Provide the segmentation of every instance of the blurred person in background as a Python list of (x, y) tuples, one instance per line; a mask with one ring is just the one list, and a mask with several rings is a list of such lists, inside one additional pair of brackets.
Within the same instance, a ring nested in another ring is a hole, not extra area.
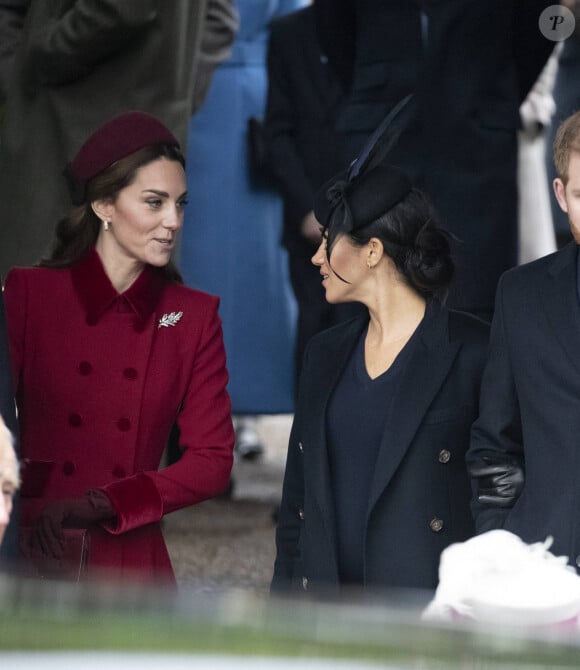
[(548, 183), (545, 161), (545, 150), (547, 134), (555, 109), (554, 99), (552, 94), (557, 70), (558, 47), (553, 52), (538, 79), (520, 107), (521, 127), (518, 133), (518, 264), (532, 261), (556, 250), (556, 242), (551, 207), (551, 190)]
[(19, 486), (19, 480), (18, 465), (15, 452), (13, 446), (13, 438), (0, 415), (0, 485), (1, 489), (0, 510), (0, 545), (2, 545), (7, 527), (10, 521), (13, 505), (13, 498)]
[(346, 153), (344, 139), (336, 127), (336, 121), (345, 103), (351, 87), (355, 54), (355, 10), (353, 0), (315, 0), (312, 5), (277, 19), (271, 24), (268, 51), (268, 93), (265, 121), (271, 171), (283, 199), (283, 229), (281, 242), (288, 253), (289, 274), (298, 309), (297, 331), (294, 347), (294, 376), (296, 390), (306, 344), (313, 335), (359, 312), (361, 306), (352, 303), (332, 304), (326, 301), (317, 270), (310, 260), (320, 242), (320, 227), (313, 213), (314, 195), (318, 189), (353, 158)]
[(391, 588), (436, 588), (440, 553), (448, 544), (469, 538), (475, 532), (469, 506), (471, 489), (464, 461), (471, 425), (477, 415), (480, 381), (487, 349), (488, 325), (472, 316), (446, 309), (442, 301), (454, 273), (448, 234), (437, 225), (430, 203), (399, 168), (369, 161), (356, 173), (342, 174), (322, 188), (314, 209), (323, 231), (323, 240), (313, 258), (329, 303), (356, 301), (364, 304), (366, 314), (340, 324), (313, 337), (307, 347), (299, 387), (297, 407), (290, 438), (276, 538), (277, 552), (271, 591), (301, 590), (324, 595), (358, 589), (375, 592)]
[(18, 46), (22, 33), (25, 13), (29, 0), (0, 0), (0, 124), (3, 117), (5, 104), (8, 91), (8, 86), (13, 66), (14, 56)]
[[(2, 45), (1, 49), (13, 49), (12, 43), (17, 41), (18, 47), (9, 70), (3, 130), (0, 139), (0, 200), (3, 204), (3, 216), (0, 231), (0, 277), (4, 277), (11, 266), (35, 264), (48, 252), (52, 234), (51, 223), (67, 216), (68, 195), (59, 171), (88, 135), (109, 118), (124, 111), (138, 109), (151, 113), (161, 119), (185, 148), (190, 115), (203, 101), (212, 70), (219, 62), (212, 50), (231, 29), (221, 19), (233, 12), (233, 0), (59, 0), (52, 2), (41, 0), (5, 1), (19, 8), (18, 22), (11, 11), (12, 45)], [(214, 31), (216, 42), (207, 31)]]
[[(2, 458), (1, 454), (4, 453), (4, 464), (7, 468), (6, 472), (11, 476), (13, 468), (11, 463), (14, 445), (13, 437), (17, 432), (15, 405), (9, 354), (9, 346), (2, 292), (0, 290), (0, 418), (2, 422), (2, 428), (0, 432), (0, 462)], [(0, 558), (16, 566), (17, 552), (17, 529), (18, 501), (14, 491), (18, 487), (7, 485), (13, 492), (10, 498), (10, 502), (15, 508), (12, 513), (13, 522), (9, 528), (0, 549)], [(6, 529), (2, 531), (3, 537)]]
[(269, 182), (268, 167), (259, 163), (260, 145), (251, 153), (250, 130), (257, 131), (253, 139), (260, 143), (260, 121), (264, 114), (267, 87), (266, 54), (269, 25), (272, 19), (302, 6), (304, 0), (237, 0), (240, 26), (229, 58), (216, 70), (208, 96), (201, 111), (190, 119), (187, 164), (190, 197), (196, 206), (188, 209), (180, 250), (180, 267), (187, 285), (219, 296), (230, 377), (228, 388), (231, 397), (236, 431), (236, 452), (241, 458), (256, 459), (265, 450), (258, 432), (256, 415), (293, 412), (292, 377), (292, 355), (295, 309), (287, 274), (286, 255), (279, 245), (282, 216), (281, 200)]
[(518, 224), (517, 176), (519, 109), (549, 58), (555, 44), (543, 35), (538, 25), (542, 10), (555, 2), (551, 0), (359, 0), (356, 4), (356, 52), (351, 93), (336, 123), (357, 155), (361, 137), (367, 138), (397, 101), (414, 92), (419, 113), (400, 140), (392, 159), (407, 171), (416, 185), (428, 194), (447, 228), (461, 241), (455, 248), (456, 275), (449, 292), (448, 306), (477, 314), (488, 321), (492, 317), (497, 280), (503, 271), (517, 264)]
[[(177, 139), (156, 117), (140, 112), (127, 112), (108, 121), (87, 139), (66, 169), (74, 209), (57, 224), (54, 252), (37, 267), (13, 269), (8, 275), (4, 293), (20, 426), (21, 452), (26, 464), (23, 474), (20, 527), (21, 547), (35, 574), (72, 579), (88, 578), (129, 579), (175, 584), (160, 524), (163, 515), (221, 493), (229, 481), (234, 443), (218, 298), (184, 287), (171, 258), (182, 225), (187, 197), (184, 162)], [(179, 426), (182, 457), (176, 464), (157, 471), (173, 422)]]

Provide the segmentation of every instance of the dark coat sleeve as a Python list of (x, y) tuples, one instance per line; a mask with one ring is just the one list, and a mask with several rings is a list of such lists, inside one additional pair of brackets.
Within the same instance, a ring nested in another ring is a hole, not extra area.
[(517, 500), (522, 489), (524, 472), (523, 443), (519, 405), (510, 361), (509, 346), (505, 331), (504, 276), (498, 286), (494, 319), (492, 325), (489, 355), (482, 381), (479, 416), (472, 429), (470, 446), (466, 458), (473, 485), (474, 497), (472, 505), (478, 533), (502, 527), (511, 509)]
[(292, 68), (291, 60), (297, 58), (291, 51), (298, 49), (296, 40), (292, 40), (283, 19), (273, 22), (269, 39), (267, 63), (268, 67), (268, 90), (265, 120), (265, 125), (269, 144), (270, 164), (272, 172), (278, 182), (285, 201), (287, 215), (297, 225), (313, 208), (314, 189), (307, 174), (296, 144), (296, 119), (298, 110), (293, 109), (295, 104), (289, 85), (289, 74)]
[(4, 101), (7, 96), (8, 87), (13, 67), (14, 55), (22, 37), (24, 20), (29, 0), (2, 0), (0, 3), (0, 102)]
[(129, 41), (137, 36), (156, 20), (160, 2), (152, 0), (78, 0), (61, 16), (49, 22), (34, 34), (27, 56), (25, 68), (29, 85), (36, 79), (44, 84), (56, 85), (70, 82), (89, 74), (96, 65), (124, 48)]
[(192, 114), (199, 110), (207, 95), (215, 69), (230, 57), (232, 45), (239, 27), (239, 16), (233, 0), (209, 0), (207, 6), (198, 61), (194, 79), (194, 87), (192, 97)]

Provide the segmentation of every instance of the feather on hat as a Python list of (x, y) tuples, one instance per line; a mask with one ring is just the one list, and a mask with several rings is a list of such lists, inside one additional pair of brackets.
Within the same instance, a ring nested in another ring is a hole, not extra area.
[(365, 226), (387, 212), (405, 197), (413, 187), (412, 182), (402, 170), (387, 163), (387, 157), (416, 111), (416, 106), (411, 94), (400, 101), (388, 114), (368, 139), (358, 157), (353, 161), (348, 169), (338, 174), (321, 187), (315, 196), (314, 212), (317, 219), (325, 228), (329, 225), (333, 213), (339, 208), (343, 210), (345, 232)]

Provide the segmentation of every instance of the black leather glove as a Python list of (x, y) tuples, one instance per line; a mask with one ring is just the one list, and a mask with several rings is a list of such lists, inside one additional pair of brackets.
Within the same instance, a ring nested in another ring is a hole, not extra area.
[(54, 501), (45, 506), (36, 521), (31, 534), (29, 550), (32, 554), (39, 551), (44, 555), (56, 558), (62, 558), (65, 546), (65, 541), (63, 529), (68, 528), (86, 529), (90, 526), (115, 517), (115, 511), (109, 499), (103, 492), (96, 490), (87, 492), (82, 498), (65, 499)]
[(476, 480), (477, 491), (476, 496), (478, 503), (499, 507), (512, 507), (521, 493), (524, 483), (524, 470), (522, 464), (514, 459), (503, 463), (494, 463), (486, 462), (476, 465), (472, 465), (469, 469), (472, 478)]

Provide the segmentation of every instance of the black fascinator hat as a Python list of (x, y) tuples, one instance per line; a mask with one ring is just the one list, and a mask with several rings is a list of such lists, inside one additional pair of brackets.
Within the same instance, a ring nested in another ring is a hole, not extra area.
[(382, 242), (384, 250), (408, 285), (427, 300), (437, 296), (443, 300), (454, 273), (454, 265), (451, 255), (450, 241), (453, 236), (438, 226), (436, 214), (427, 195), (415, 186), (403, 170), (389, 163), (388, 156), (401, 134), (410, 123), (416, 113), (416, 106), (411, 95), (398, 103), (369, 138), (359, 156), (345, 172), (336, 176), (321, 188), (315, 196), (314, 214), (327, 232), (326, 254), (329, 261), (333, 244), (340, 234), (348, 234), (355, 244), (364, 244), (374, 235)]
[(335, 176), (320, 188), (315, 196), (314, 209), (315, 216), (324, 228), (328, 228), (332, 219), (338, 216), (341, 222), (340, 226), (341, 232), (349, 232), (365, 226), (389, 211), (412, 190), (413, 184), (406, 174), (398, 168), (388, 164), (386, 158), (415, 112), (414, 98), (410, 95), (400, 101), (389, 113), (369, 138), (360, 154), (353, 162), (348, 169)]

